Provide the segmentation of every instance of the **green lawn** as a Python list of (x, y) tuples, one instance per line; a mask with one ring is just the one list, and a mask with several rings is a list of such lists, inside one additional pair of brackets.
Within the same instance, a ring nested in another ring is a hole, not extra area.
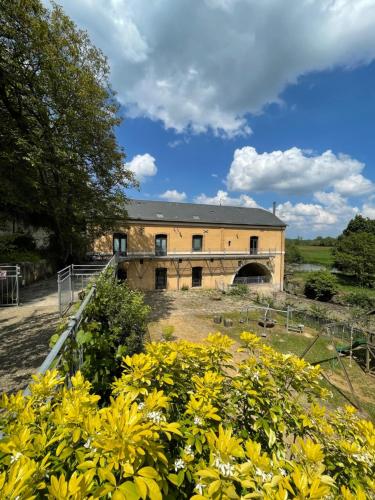
[(331, 267), (333, 264), (332, 247), (314, 246), (303, 245), (299, 245), (298, 247), (306, 263), (323, 265)]
[[(265, 330), (257, 324), (262, 313), (252, 311), (246, 323), (246, 315), (238, 312), (222, 314), (226, 318), (233, 319), (233, 326), (225, 328), (221, 326), (220, 330), (239, 342), (242, 331), (251, 331), (260, 335), (267, 335), (261, 337), (263, 342), (271, 346), (276, 350), (283, 353), (292, 353), (300, 356), (308, 346), (310, 346), (317, 332), (312, 328), (305, 326), (304, 333), (287, 333), (285, 329), (285, 316), (276, 313), (273, 317), (277, 322), (274, 328)], [(341, 339), (336, 339), (334, 345), (331, 338), (322, 335), (305, 357), (308, 362), (320, 364), (331, 383), (323, 380), (322, 384), (331, 391), (333, 398), (324, 403), (331, 408), (349, 404), (353, 399), (342, 368), (335, 354), (335, 346), (343, 343)], [(370, 375), (366, 375), (356, 361), (346, 357), (342, 358), (361, 406), (371, 419), (375, 420), (375, 403), (373, 399), (375, 388), (375, 379)]]

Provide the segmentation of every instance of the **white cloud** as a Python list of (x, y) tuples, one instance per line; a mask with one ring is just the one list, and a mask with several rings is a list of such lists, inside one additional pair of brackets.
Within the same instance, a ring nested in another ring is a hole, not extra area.
[(196, 197), (195, 196), (194, 202), (197, 203), (215, 205), (237, 206), (252, 207), (259, 207), (254, 199), (247, 195), (240, 195), (238, 198), (230, 197), (226, 191), (218, 190), (216, 195), (211, 197), (203, 193)]
[(375, 219), (375, 205), (365, 204), (367, 203), (365, 203), (360, 211), (362, 215), (371, 219)]
[(218, 178), (218, 174), (214, 173), (213, 174), (212, 172), (211, 177), (216, 178)]
[(61, 0), (64, 9), (82, 27), (87, 28), (94, 42), (108, 55), (112, 72), (112, 82), (122, 103), (127, 106), (132, 116), (146, 116), (178, 131), (204, 132), (210, 129), (215, 133), (230, 136), (251, 133), (245, 118), (247, 113), (258, 113), (267, 103), (278, 102), (280, 94), (286, 86), (297, 82), (299, 77), (313, 71), (329, 70), (335, 67), (350, 68), (373, 61), (375, 54), (375, 2), (371, 0), (210, 0), (201, 1), (177, 0), (152, 1), (148, 0), (110, 0), (98, 2), (91, 0)]
[(178, 191), (174, 189), (172, 190), (168, 190), (161, 194), (159, 197), (165, 200), (175, 202), (182, 202), (186, 200), (187, 196), (185, 192), (178, 192)]
[(316, 192), (313, 197), (320, 203), (299, 203), (293, 204), (288, 201), (277, 206), (277, 215), (289, 225), (289, 230), (293, 233), (297, 233), (302, 235), (325, 234), (337, 235), (345, 228), (350, 219), (354, 217), (359, 211), (358, 207), (351, 206), (346, 199), (342, 197), (339, 193), (331, 192)]
[(296, 194), (311, 193), (312, 191), (332, 188), (337, 192), (344, 195), (354, 195), (359, 196), (374, 190), (374, 186), (371, 181), (365, 178), (361, 173), (365, 165), (359, 161), (344, 154), (335, 154), (329, 150), (320, 155), (294, 147), (288, 150), (258, 153), (254, 147), (249, 146), (235, 150), (234, 157), (227, 176), (227, 184), (229, 189), (235, 191), (250, 191), (260, 192), (271, 191)]
[(157, 169), (155, 162), (155, 158), (147, 153), (142, 155), (137, 155), (129, 162), (125, 164), (125, 167), (133, 172), (135, 176), (138, 181), (143, 181), (146, 177), (150, 177), (156, 175)]

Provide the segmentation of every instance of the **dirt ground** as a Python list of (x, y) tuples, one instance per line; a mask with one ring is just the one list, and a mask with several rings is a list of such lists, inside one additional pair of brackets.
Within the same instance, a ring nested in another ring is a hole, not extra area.
[[(194, 342), (200, 342), (210, 333), (219, 331), (228, 335), (235, 341), (232, 351), (235, 361), (239, 361), (244, 355), (237, 353), (240, 332), (244, 330), (253, 331), (262, 335), (262, 328), (258, 326), (258, 319), (244, 323), (246, 307), (253, 304), (250, 298), (242, 298), (235, 296), (223, 295), (219, 292), (212, 290), (190, 290), (186, 291), (147, 292), (145, 299), (152, 309), (149, 326), (150, 340), (161, 340), (164, 327), (173, 327), (173, 340), (182, 339)], [(335, 360), (335, 347), (328, 338), (321, 338), (309, 352), (307, 360), (311, 362), (319, 362), (332, 384), (328, 388), (333, 391), (332, 406), (345, 404), (354, 401), (342, 369)], [(273, 332), (267, 332), (264, 341), (281, 352), (292, 352), (299, 355), (310, 345), (318, 331), (306, 326), (303, 333), (286, 333), (281, 315)], [(363, 372), (356, 362), (345, 358), (344, 363), (351, 379), (356, 393), (357, 400), (362, 406), (365, 415), (375, 419), (375, 399), (373, 395), (375, 388), (375, 378)], [(226, 327), (222, 324), (215, 324), (213, 319), (216, 314), (233, 320), (233, 327)], [(261, 312), (252, 312), (254, 318), (260, 316)], [(308, 301), (304, 306), (312, 305)], [(285, 298), (280, 295), (278, 299)]]
[[(146, 302), (151, 306), (151, 313), (149, 327), (150, 336), (152, 340), (160, 340), (162, 335), (163, 327), (172, 325), (175, 329), (173, 334), (176, 339), (181, 339), (198, 342), (207, 336), (207, 334), (221, 330), (218, 325), (213, 322), (213, 315), (238, 310), (244, 310), (249, 303), (249, 299), (243, 299), (235, 296), (223, 295), (219, 292), (208, 290), (189, 290), (185, 291), (147, 292), (145, 298)], [(212, 318), (207, 318), (208, 315), (212, 315)]]
[(0, 308), (0, 392), (13, 392), (25, 388), (31, 379), (31, 375), (40, 365), (49, 351), (49, 340), (57, 325), (59, 318), (57, 304), (57, 287), (56, 278), (50, 278), (20, 289), (20, 306), (6, 307)]

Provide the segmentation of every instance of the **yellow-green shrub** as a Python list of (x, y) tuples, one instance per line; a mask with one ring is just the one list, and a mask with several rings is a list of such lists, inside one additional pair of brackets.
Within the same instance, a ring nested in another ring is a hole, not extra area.
[(5, 434), (0, 443), (0, 499), (48, 498), (61, 499), (105, 498), (137, 500), (184, 499), (250, 499), (327, 498), (361, 499), (370, 498), (374, 491), (375, 432), (371, 422), (361, 419), (350, 406), (331, 413), (316, 403), (317, 399), (329, 395), (320, 385), (320, 369), (292, 355), (282, 355), (263, 345), (255, 335), (243, 332), (242, 337), (248, 356), (234, 368), (230, 352), (231, 340), (219, 334), (210, 335), (204, 343), (174, 342), (150, 343), (144, 352), (123, 359), (123, 375), (114, 382), (111, 400), (107, 406), (101, 408), (97, 396), (90, 392), (90, 384), (77, 372), (70, 389), (64, 387), (58, 372), (51, 372), (33, 382), (31, 396), (26, 398), (20, 394), (2, 397), (1, 431)]

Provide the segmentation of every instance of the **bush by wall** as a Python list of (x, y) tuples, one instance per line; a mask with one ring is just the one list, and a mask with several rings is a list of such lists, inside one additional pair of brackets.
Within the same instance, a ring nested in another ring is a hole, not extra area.
[(205, 343), (167, 342), (147, 344), (146, 352), (123, 358), (123, 374), (112, 384), (112, 398), (106, 407), (98, 408), (99, 396), (92, 394), (90, 384), (78, 372), (70, 389), (61, 388), (62, 380), (56, 371), (34, 381), (31, 397), (26, 398), (21, 395), (3, 396), (0, 428), (5, 434), (0, 443), (0, 498), (45, 498), (56, 499), (111, 498), (115, 500), (209, 499), (318, 499), (323, 498), (351, 500), (371, 498), (375, 485), (373, 474), (375, 451), (374, 424), (360, 418), (350, 406), (331, 413), (317, 403), (317, 399), (328, 395), (320, 385), (320, 369), (292, 355), (281, 354), (266, 346), (253, 334), (243, 333), (242, 338), (249, 356), (230, 372), (226, 368), (231, 362), (230, 339), (219, 334), (209, 336)]

